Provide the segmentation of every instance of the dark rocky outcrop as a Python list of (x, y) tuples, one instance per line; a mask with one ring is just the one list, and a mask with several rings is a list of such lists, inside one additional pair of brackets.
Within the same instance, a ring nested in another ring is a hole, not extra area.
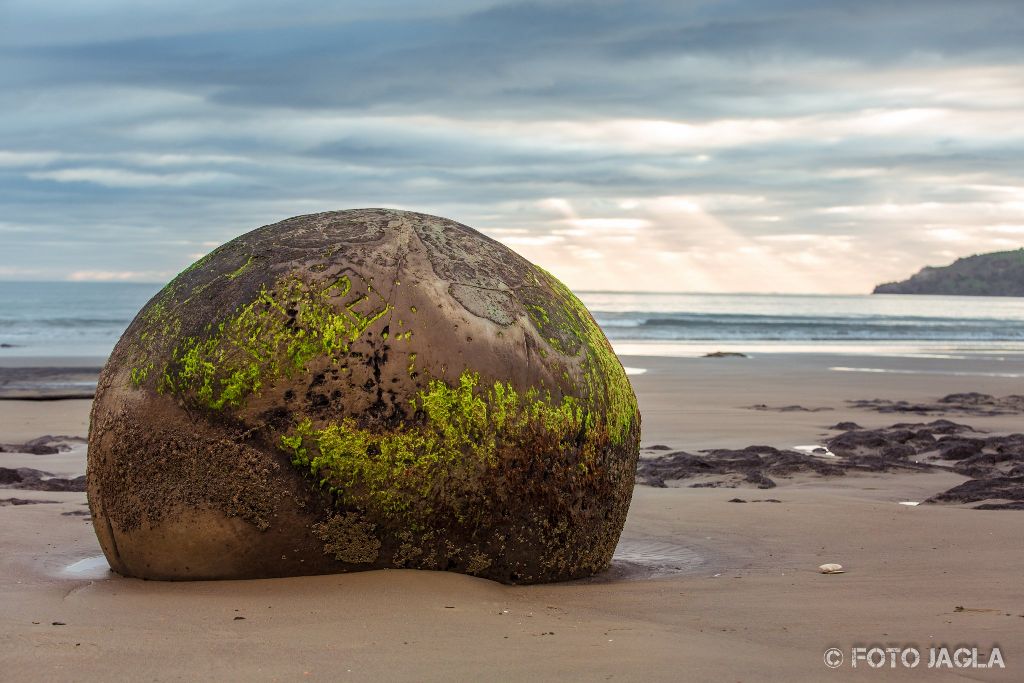
[(1024, 475), (970, 480), (926, 500), (925, 503), (969, 503), (987, 500), (1000, 499), (1008, 502), (988, 503), (975, 509), (1022, 509), (1024, 505)]
[(743, 485), (752, 485), (764, 489), (776, 487), (776, 483), (771, 477), (785, 477), (800, 472), (813, 472), (822, 476), (841, 476), (846, 472), (828, 460), (798, 452), (781, 450), (768, 446), (751, 446), (741, 450), (719, 449), (701, 451), (700, 455), (679, 451), (655, 458), (645, 458), (640, 461), (637, 471), (637, 479), (639, 483), (657, 487), (667, 487), (667, 481), (682, 481), (699, 478), (699, 482), (687, 484), (692, 487), (732, 488)]
[(69, 450), (71, 443), (81, 443), (85, 441), (82, 437), (45, 435), (20, 444), (0, 444), (0, 453), (24, 453), (36, 455), (50, 455)]
[(933, 402), (911, 402), (900, 400), (878, 399), (863, 399), (847, 401), (852, 407), (884, 413), (904, 413), (921, 415), (944, 414), (952, 413), (975, 416), (991, 416), (1024, 414), (1024, 395), (1010, 395), (1003, 397), (997, 397), (987, 394), (975, 392), (948, 394)]
[[(926, 471), (949, 470), (972, 479), (930, 499), (925, 503), (969, 503), (988, 501), (975, 509), (1020, 509), (1024, 504), (1024, 434), (993, 436), (980, 432), (967, 425), (941, 419), (925, 423), (900, 423), (880, 429), (849, 428), (824, 441), (833, 457), (781, 450), (768, 446), (753, 446), (739, 450), (717, 449), (693, 454), (682, 451), (642, 459), (637, 470), (637, 483), (664, 488), (672, 482), (691, 487), (734, 487), (741, 486), (774, 487), (777, 479), (803, 473), (819, 476), (839, 476), (852, 472)], [(839, 423), (838, 427), (853, 423)]]
[(0, 507), (7, 506), (18, 506), (38, 504), (57, 504), (61, 501), (32, 499), (10, 498), (0, 498)]
[(775, 406), (769, 406), (765, 404), (757, 404), (744, 407), (749, 410), (766, 411), (787, 413), (792, 412), (807, 412), (812, 413), (832, 411), (834, 409), (830, 407), (807, 407), (799, 405)]
[(86, 476), (81, 476), (70, 479), (55, 477), (49, 473), (40, 470), (29, 468), (12, 468), (0, 467), (0, 487), (7, 488), (42, 491), (81, 492), (86, 490)]

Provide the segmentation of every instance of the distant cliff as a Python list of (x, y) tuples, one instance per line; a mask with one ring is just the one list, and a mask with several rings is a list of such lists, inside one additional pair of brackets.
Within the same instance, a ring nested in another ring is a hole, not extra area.
[(1024, 297), (1024, 248), (1016, 250), (976, 255), (959, 259), (950, 265), (942, 267), (926, 267), (905, 281), (879, 285), (874, 289), (874, 294), (920, 294)]

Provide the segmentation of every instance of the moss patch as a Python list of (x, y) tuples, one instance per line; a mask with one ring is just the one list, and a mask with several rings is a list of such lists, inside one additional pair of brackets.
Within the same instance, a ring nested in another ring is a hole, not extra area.
[(251, 267), (254, 262), (255, 258), (254, 256), (249, 256), (245, 263), (243, 264), (237, 269), (226, 275), (227, 279), (233, 280), (244, 274)]
[(263, 286), (254, 300), (240, 307), (228, 318), (217, 325), (207, 327), (207, 336), (186, 338), (173, 349), (170, 362), (159, 380), (158, 391), (169, 391), (208, 409), (219, 410), (241, 406), (246, 397), (280, 376), (302, 371), (311, 359), (324, 356), (337, 358), (347, 354), (351, 345), (372, 325), (388, 313), (392, 308), (369, 287), (357, 293), (347, 275), (328, 283), (309, 283), (293, 274), (280, 279), (271, 287)]
[(566, 356), (579, 357), (582, 353), (583, 384), (594, 414), (602, 416), (603, 426), (607, 428), (611, 442), (617, 445), (629, 442), (638, 428), (639, 414), (635, 395), (623, 368), (606, 337), (583, 304), (565, 285), (545, 270), (538, 268), (538, 284), (545, 284), (553, 291), (554, 297), (545, 296), (543, 301), (530, 299), (525, 304), (533, 325), (554, 350)]
[[(432, 501), (444, 500), (449, 487), (456, 481), (463, 485), (476, 479), (473, 473), (497, 465), (501, 448), (531, 449), (540, 435), (546, 443), (563, 444), (567, 450), (579, 450), (579, 467), (585, 472), (598, 444), (588, 437), (594, 418), (575, 397), (563, 397), (559, 402), (533, 388), (521, 395), (509, 384), (500, 382), (480, 387), (480, 376), (466, 370), (454, 388), (435, 379), (411, 401), (412, 414), (418, 416), (415, 423), (384, 432), (363, 429), (352, 417), (317, 427), (308, 418), (300, 422), (279, 441), (296, 466), (306, 470), (346, 506), (370, 511), (392, 520), (413, 513), (418, 517), (431, 512)], [(461, 512), (459, 501), (452, 501), (458, 517)]]
[(137, 387), (146, 381), (150, 372), (153, 368), (153, 363), (148, 362), (139, 367), (133, 367), (130, 372), (130, 382), (133, 387)]

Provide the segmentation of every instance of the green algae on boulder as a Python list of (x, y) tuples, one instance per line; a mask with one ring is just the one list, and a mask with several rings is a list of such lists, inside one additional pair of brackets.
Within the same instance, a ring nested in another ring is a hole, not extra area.
[(368, 209), (301, 216), (255, 230), (221, 246), (179, 275), (148, 303), (121, 338), (101, 376), (92, 413), (88, 475), (90, 504), (101, 545), (113, 569), (128, 576), (172, 579), (282, 576), (396, 567), (452, 570), (516, 584), (586, 577), (608, 566), (628, 510), (638, 454), (640, 419), (633, 390), (608, 342), (580, 301), (553, 276), (467, 226), (425, 214)]

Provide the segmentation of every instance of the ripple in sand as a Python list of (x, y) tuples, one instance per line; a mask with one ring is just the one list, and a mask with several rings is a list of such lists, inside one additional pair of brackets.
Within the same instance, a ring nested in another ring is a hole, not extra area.
[(107, 578), (110, 574), (110, 568), (104, 555), (99, 555), (80, 560), (66, 566), (61, 573), (62, 575), (79, 579), (98, 579)]

